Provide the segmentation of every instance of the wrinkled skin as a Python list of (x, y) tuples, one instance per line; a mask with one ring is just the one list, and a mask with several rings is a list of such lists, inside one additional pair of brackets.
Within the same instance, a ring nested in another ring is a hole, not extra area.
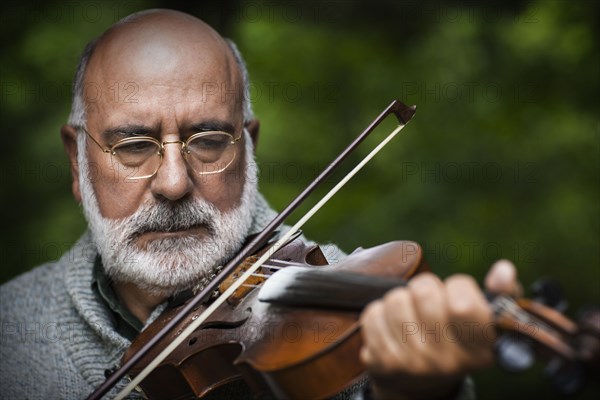
[[(386, 399), (411, 398), (425, 399), (442, 397), (455, 392), (468, 372), (488, 366), (493, 360), (493, 342), (494, 334), (490, 309), (487, 301), (473, 278), (465, 275), (454, 275), (443, 281), (431, 273), (423, 273), (410, 280), (407, 287), (392, 290), (382, 299), (371, 303), (362, 314), (361, 321), (364, 344), (361, 353), (361, 359), (367, 366), (374, 380), (374, 390), (377, 397)], [(519, 294), (520, 286), (516, 279), (516, 270), (510, 262), (502, 260), (494, 264), (486, 278), (486, 289), (492, 293)]]

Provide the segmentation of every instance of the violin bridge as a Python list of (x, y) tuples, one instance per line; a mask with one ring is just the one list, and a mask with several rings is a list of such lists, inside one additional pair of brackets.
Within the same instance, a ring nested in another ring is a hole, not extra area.
[[(260, 272), (252, 275), (226, 300), (230, 305), (235, 306), (239, 304), (252, 290), (258, 286), (261, 286), (270, 274), (261, 267)], [(247, 271), (259, 258), (255, 256), (251, 256), (244, 260), (219, 286), (219, 290), (222, 294), (225, 291)]]

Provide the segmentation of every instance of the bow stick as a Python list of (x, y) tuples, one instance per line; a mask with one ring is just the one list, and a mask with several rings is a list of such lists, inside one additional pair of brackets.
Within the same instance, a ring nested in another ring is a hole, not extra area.
[(407, 106), (398, 100), (394, 100), (376, 119), (319, 174), (316, 178), (247, 245), (231, 260), (227, 264), (216, 277), (188, 302), (184, 308), (132, 357), (91, 394), (86, 400), (98, 400), (112, 388), (143, 357), (195, 308), (208, 299), (210, 295), (243, 261), (266, 243), (271, 235), (283, 222), (339, 165), (354, 150), (363, 142), (366, 138), (389, 114), (394, 113), (400, 124), (339, 182), (264, 254), (244, 274), (216, 299), (174, 340), (164, 349), (133, 379), (117, 394), (116, 400), (123, 399), (177, 347), (209, 317), (211, 313), (231, 296), (238, 287), (283, 245), (330, 199), (386, 145), (402, 130), (416, 112), (416, 106)]

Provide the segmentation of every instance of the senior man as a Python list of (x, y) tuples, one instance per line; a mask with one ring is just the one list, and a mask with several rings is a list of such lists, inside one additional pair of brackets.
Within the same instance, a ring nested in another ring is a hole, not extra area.
[[(104, 380), (105, 371), (115, 366), (133, 338), (162, 312), (171, 297), (192, 287), (201, 288), (242, 245), (249, 234), (257, 232), (276, 215), (257, 190), (256, 170), (251, 165), (260, 127), (247, 101), (248, 75), (237, 48), (197, 18), (176, 11), (154, 10), (134, 14), (115, 24), (84, 50), (75, 76), (72, 109), (68, 124), (61, 129), (61, 136), (72, 167), (74, 197), (82, 206), (89, 228), (74, 247), (57, 262), (43, 265), (1, 286), (2, 330), (0, 383), (2, 398), (81, 399)], [(380, 398), (456, 398), (470, 394), (463, 382), (466, 373), (492, 362), (492, 344), (484, 338), (482, 329), (491, 319), (485, 299), (471, 278), (456, 275), (443, 282), (429, 273), (413, 279), (407, 288), (394, 289), (382, 300), (372, 303), (361, 316), (364, 345), (360, 355), (372, 378), (371, 382), (344, 392), (339, 397), (363, 397), (365, 386), (374, 388), (370, 395)], [(405, 320), (425, 327), (448, 323), (472, 329), (463, 341), (420, 340), (418, 335), (407, 340), (401, 329)], [(516, 287), (514, 267), (501, 261), (488, 276), (490, 289), (507, 292)], [(252, 396), (247, 387), (240, 383), (224, 387), (213, 396), (235, 398)], [(115, 85), (130, 85), (121, 98), (110, 89)], [(207, 96), (207, 84), (220, 88), (221, 94)]]

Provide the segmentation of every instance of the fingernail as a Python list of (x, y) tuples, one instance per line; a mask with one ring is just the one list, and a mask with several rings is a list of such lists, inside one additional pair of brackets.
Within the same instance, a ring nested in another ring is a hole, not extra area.
[(514, 277), (514, 268), (510, 262), (506, 260), (500, 260), (495, 263), (494, 268), (494, 274), (496, 278), (500, 280), (504, 283), (512, 281)]

